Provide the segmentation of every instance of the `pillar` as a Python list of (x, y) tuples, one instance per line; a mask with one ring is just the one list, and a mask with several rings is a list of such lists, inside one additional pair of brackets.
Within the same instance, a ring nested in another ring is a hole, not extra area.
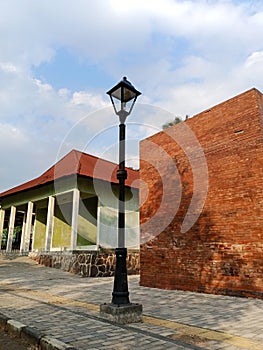
[(17, 207), (13, 206), (11, 208), (9, 220), (8, 231), (8, 237), (7, 241), (6, 252), (11, 252), (12, 250), (12, 243), (14, 231), (15, 220), (16, 212), (16, 208)]
[(73, 192), (72, 209), (72, 213), (71, 232), (71, 243), (70, 250), (72, 251), (76, 249), (77, 239), (78, 218), (79, 210), (79, 206), (80, 192), (78, 189), (74, 189)]
[(5, 211), (4, 209), (0, 209), (0, 249), (1, 251), (2, 237), (4, 226)]
[(28, 253), (29, 249), (31, 232), (32, 230), (32, 224), (33, 206), (33, 202), (28, 202), (28, 206), (27, 210), (25, 228), (24, 233), (24, 237), (23, 252)]
[(45, 251), (48, 252), (49, 252), (51, 247), (51, 243), (53, 231), (54, 215), (55, 201), (55, 197), (51, 196), (49, 196), (48, 201), (47, 221), (46, 226), (46, 232), (45, 247)]
[(101, 210), (99, 202), (99, 198), (97, 204), (97, 238), (96, 243), (98, 248), (100, 245), (100, 228), (101, 214)]
[(27, 210), (24, 217), (22, 231), (21, 241), (20, 248), (20, 252), (21, 254), (26, 253), (28, 253), (29, 249), (31, 232), (32, 230), (32, 220), (34, 203), (32, 202), (28, 202), (27, 206)]
[(24, 250), (25, 238), (26, 221), (26, 212), (25, 212), (23, 217), (22, 232), (20, 246), (20, 253), (22, 254)]

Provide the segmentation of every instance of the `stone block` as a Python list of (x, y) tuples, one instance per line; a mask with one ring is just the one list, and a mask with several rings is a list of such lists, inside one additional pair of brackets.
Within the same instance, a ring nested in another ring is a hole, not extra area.
[(42, 350), (70, 350), (74, 349), (70, 346), (52, 337), (44, 336), (46, 337), (41, 338), (40, 342), (40, 346)]
[(109, 304), (101, 304), (100, 307), (100, 314), (102, 317), (119, 324), (124, 324), (142, 322), (142, 306), (141, 304), (133, 303), (122, 305), (116, 305), (111, 303)]
[(32, 327), (27, 326), (23, 328), (22, 327), (21, 334), (21, 338), (28, 342), (29, 343), (34, 345), (38, 345), (39, 344), (41, 339), (44, 335), (37, 329)]
[(22, 329), (26, 327), (26, 325), (19, 322), (15, 320), (11, 320), (13, 319), (9, 320), (8, 319), (6, 327), (8, 332), (12, 333), (17, 336), (20, 336)]

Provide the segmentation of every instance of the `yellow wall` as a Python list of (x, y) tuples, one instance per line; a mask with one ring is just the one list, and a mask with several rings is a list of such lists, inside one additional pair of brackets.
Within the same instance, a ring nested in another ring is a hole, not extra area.
[(59, 204), (59, 207), (56, 200), (56, 202), (54, 214), (54, 223), (52, 239), (52, 248), (59, 248), (61, 249), (70, 247), (71, 239), (71, 233), (72, 203)]
[(33, 250), (44, 250), (45, 246), (46, 225), (47, 211), (47, 209), (45, 208), (36, 208), (36, 212), (35, 210), (36, 215), (34, 231)]
[(97, 197), (90, 197), (92, 198), (81, 199), (79, 205), (78, 228), (77, 242), (77, 246), (96, 245), (97, 243), (97, 201), (98, 203)]

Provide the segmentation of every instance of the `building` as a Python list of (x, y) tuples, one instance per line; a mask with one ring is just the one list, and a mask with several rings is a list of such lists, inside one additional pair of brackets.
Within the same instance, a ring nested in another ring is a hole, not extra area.
[[(39, 177), (0, 194), (1, 205), (0, 218), (1, 250), (7, 252), (18, 251), (22, 254), (34, 253), (44, 261), (48, 260), (50, 265), (57, 264), (58, 259), (61, 265), (61, 253), (67, 257), (67, 264), (71, 265), (68, 269), (72, 268), (72, 258), (80, 265), (85, 253), (84, 261), (88, 258), (94, 262), (94, 257), (101, 262), (101, 252), (116, 247), (117, 237), (118, 193), (118, 181), (116, 177), (117, 164), (74, 150), (73, 150)], [(139, 223), (138, 190), (135, 183), (139, 176), (138, 171), (127, 168), (128, 178), (126, 182), (126, 244), (127, 248), (136, 252), (139, 247)], [(112, 265), (112, 259), (110, 266), (101, 268), (101, 272), (108, 272)], [(90, 269), (82, 273), (88, 275), (92, 274)]]
[(183, 122), (156, 134), (142, 141), (140, 147), (141, 156), (140, 177), (146, 184), (141, 194), (142, 205), (140, 210), (141, 220), (141, 278), (140, 282), (143, 286), (242, 296), (263, 297), (263, 96), (257, 89), (252, 89), (217, 105)]

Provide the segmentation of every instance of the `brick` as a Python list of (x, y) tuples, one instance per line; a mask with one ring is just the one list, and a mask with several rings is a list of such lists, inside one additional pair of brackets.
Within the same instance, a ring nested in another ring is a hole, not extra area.
[[(262, 248), (263, 236), (263, 140), (262, 136), (263, 114), (263, 95), (254, 88), (246, 92), (207, 110), (187, 120), (184, 125), (194, 133), (179, 134), (186, 129), (179, 124), (142, 141), (140, 147), (141, 156), (140, 177), (147, 184), (148, 196), (140, 209), (141, 225), (141, 285), (166, 289), (177, 289), (263, 298), (263, 252)], [(196, 139), (204, 153), (208, 171), (208, 190), (200, 216), (196, 215), (199, 197), (205, 193), (202, 184), (204, 173)], [(186, 213), (196, 223), (185, 232), (180, 232)], [(197, 194), (195, 205), (189, 215), (189, 206), (194, 194)]]

